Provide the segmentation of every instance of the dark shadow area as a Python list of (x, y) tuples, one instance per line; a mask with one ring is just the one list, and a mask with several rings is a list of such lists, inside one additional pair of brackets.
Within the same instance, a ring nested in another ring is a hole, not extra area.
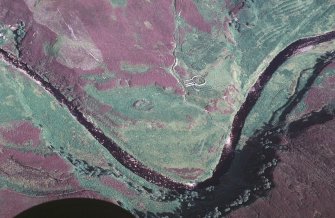
[[(194, 198), (191, 206), (184, 204), (181, 211), (182, 217), (205, 217), (206, 215), (210, 217), (221, 217), (238, 208), (250, 204), (260, 197), (265, 196), (273, 186), (272, 179), (272, 173), (274, 168), (278, 161), (276, 154), (276, 148), (280, 140), (281, 134), (278, 128), (274, 128), (268, 129), (270, 130), (265, 129), (257, 133), (245, 143), (246, 145), (243, 150), (235, 152), (234, 158), (228, 171), (220, 177), (220, 184), (209, 188), (196, 190), (198, 191), (198, 198)], [(205, 209), (210, 207), (212, 212)], [(218, 209), (216, 213), (214, 207)]]
[(77, 198), (75, 199), (66, 199), (53, 201), (41, 204), (33, 207), (19, 214), (14, 218), (95, 218), (97, 217), (102, 218), (106, 217), (111, 218), (131, 218), (135, 217), (122, 208), (114, 204), (104, 201), (92, 199), (83, 199)]
[[(274, 169), (280, 160), (276, 154), (278, 150), (284, 150), (288, 149), (280, 144), (283, 137), (296, 137), (310, 127), (314, 125), (322, 124), (334, 119), (335, 113), (335, 103), (330, 103), (322, 108), (320, 111), (315, 111), (305, 116), (286, 125), (280, 125), (274, 126), (270, 125), (266, 125), (260, 130), (255, 132), (254, 136), (247, 141), (245, 147), (240, 151), (235, 151), (235, 156), (229, 169), (225, 174), (221, 176), (219, 185), (213, 186), (210, 188), (196, 190), (198, 194), (197, 197), (193, 198), (183, 205), (180, 214), (184, 217), (205, 217), (206, 215), (210, 217), (221, 217), (228, 214), (232, 211), (255, 202), (258, 198), (266, 196), (267, 194), (274, 186), (272, 174)], [(212, 212), (208, 211), (207, 208), (211, 208)], [(217, 211), (212, 209), (217, 207)]]

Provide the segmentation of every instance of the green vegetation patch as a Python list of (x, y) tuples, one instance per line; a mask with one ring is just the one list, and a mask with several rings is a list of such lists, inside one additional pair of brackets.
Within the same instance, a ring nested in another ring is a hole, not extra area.
[(127, 0), (110, 0), (110, 4), (111, 3), (113, 7), (125, 7), (127, 4)]
[[(117, 88), (112, 90), (99, 92), (92, 86), (86, 86), (86, 90), (89, 95), (97, 99), (102, 103), (110, 105), (118, 113), (134, 121), (131, 124), (125, 120), (120, 122), (124, 128), (115, 128), (112, 124), (110, 128), (104, 128), (105, 134), (109, 134), (115, 140), (125, 149), (145, 164), (152, 167), (159, 172), (170, 175), (177, 180), (184, 180), (167, 171), (166, 168), (198, 168), (203, 169), (206, 175), (210, 175), (211, 171), (216, 164), (219, 157), (220, 153), (214, 153), (208, 154), (208, 150), (212, 148), (220, 149), (221, 146), (220, 141), (222, 136), (228, 129), (217, 123), (216, 119), (206, 113), (204, 109), (194, 105), (185, 103), (184, 99), (155, 86), (124, 88)], [(122, 135), (122, 140), (113, 134), (110, 130), (111, 128)], [(100, 126), (101, 122), (95, 120)], [(117, 120), (114, 114), (113, 120)], [(204, 179), (204, 175), (200, 176)]]
[(58, 37), (55, 42), (51, 43), (47, 42), (44, 44), (44, 51), (46, 55), (53, 57), (57, 57), (59, 56), (59, 52), (61, 47), (61, 39), (62, 38)]
[(130, 73), (143, 73), (147, 72), (150, 68), (150, 67), (143, 64), (133, 64), (126, 62), (122, 62), (120, 68), (121, 70), (126, 71)]
[(184, 104), (183, 98), (172, 93), (167, 92), (160, 88), (155, 86), (124, 88), (118, 88), (107, 91), (99, 91), (92, 86), (86, 86), (87, 93), (101, 102), (112, 106), (115, 110), (131, 119), (142, 120), (154, 120), (166, 122), (180, 121), (187, 122), (187, 116), (197, 117), (200, 116), (204, 116), (203, 112), (199, 108)]

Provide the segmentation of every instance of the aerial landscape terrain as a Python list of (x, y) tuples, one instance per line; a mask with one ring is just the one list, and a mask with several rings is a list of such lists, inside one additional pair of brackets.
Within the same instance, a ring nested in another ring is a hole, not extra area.
[(335, 0), (325, 0), (136, 0), (0, 0), (0, 217), (12, 217), (34, 206), (54, 200), (74, 198), (98, 199), (118, 205), (137, 217), (229, 217), (233, 218), (256, 217), (335, 217), (335, 175)]

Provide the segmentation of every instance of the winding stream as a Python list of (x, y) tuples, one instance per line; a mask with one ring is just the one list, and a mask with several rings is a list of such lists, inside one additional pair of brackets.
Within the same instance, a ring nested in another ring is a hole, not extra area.
[(178, 190), (202, 188), (216, 183), (221, 175), (228, 170), (234, 155), (234, 151), (240, 137), (241, 132), (248, 115), (256, 103), (263, 89), (274, 73), (287, 59), (294, 55), (297, 50), (305, 48), (312, 45), (315, 45), (335, 39), (335, 30), (321, 35), (300, 39), (292, 43), (283, 50), (272, 60), (268, 66), (259, 77), (257, 81), (250, 90), (244, 102), (234, 117), (229, 141), (225, 144), (219, 161), (213, 173), (212, 177), (195, 185), (191, 184), (185, 184), (177, 182), (147, 167), (116, 144), (112, 139), (108, 137), (90, 121), (85, 116), (72, 101), (68, 100), (57, 88), (50, 83), (46, 81), (36, 72), (32, 68), (12, 54), (1, 48), (0, 53), (5, 61), (19, 69), (36, 82), (57, 99), (57, 101), (66, 106), (71, 114), (76, 118), (78, 122), (86, 128), (95, 139), (107, 149), (114, 158), (131, 171), (151, 183), (171, 189)]

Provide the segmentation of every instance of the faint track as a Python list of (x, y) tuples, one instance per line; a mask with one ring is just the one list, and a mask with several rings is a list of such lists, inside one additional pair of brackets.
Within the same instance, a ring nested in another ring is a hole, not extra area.
[(261, 32), (264, 34), (259, 34), (261, 35), (256, 42), (257, 45), (260, 45), (271, 39), (272, 39), (280, 34), (283, 34), (283, 31), (286, 27), (279, 24), (280, 25), (276, 25), (269, 34), (266, 34), (265, 32)]

